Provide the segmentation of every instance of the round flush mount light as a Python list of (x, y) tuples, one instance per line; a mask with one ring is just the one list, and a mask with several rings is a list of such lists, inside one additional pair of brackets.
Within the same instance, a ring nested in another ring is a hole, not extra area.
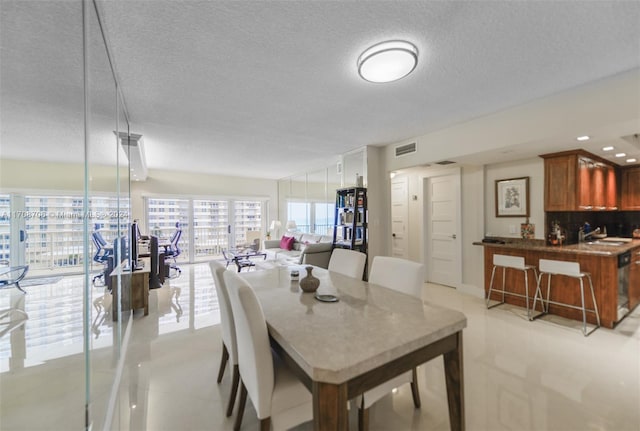
[(394, 40), (379, 43), (370, 47), (361, 54), (357, 61), (358, 71), (361, 77), (367, 81), (375, 83), (384, 83), (398, 80), (410, 74), (415, 68), (417, 64), (418, 52), (416, 46), (406, 41)]

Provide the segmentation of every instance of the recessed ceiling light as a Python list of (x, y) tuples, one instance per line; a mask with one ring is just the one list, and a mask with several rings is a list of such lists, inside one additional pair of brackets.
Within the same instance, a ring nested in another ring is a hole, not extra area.
[(416, 68), (418, 56), (418, 51), (415, 45), (405, 41), (396, 40), (394, 41), (388, 41), (376, 44), (364, 51), (359, 57), (357, 62), (358, 72), (362, 78), (370, 82), (377, 83), (382, 83), (396, 81), (410, 74)]
[(619, 158), (627, 156), (626, 155), (626, 153), (617, 153), (616, 152), (615, 157)]
[(611, 151), (615, 148), (612, 146), (605, 146), (607, 147), (603, 147), (602, 150), (605, 151)]
[(590, 137), (586, 135), (582, 136), (577, 137), (577, 140), (580, 141), (586, 141), (590, 139)]
[(625, 161), (628, 163), (635, 163), (637, 160), (634, 158), (630, 158)]

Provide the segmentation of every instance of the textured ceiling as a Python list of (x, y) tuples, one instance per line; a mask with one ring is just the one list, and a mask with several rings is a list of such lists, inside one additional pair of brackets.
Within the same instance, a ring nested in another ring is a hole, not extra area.
[[(319, 1), (97, 1), (134, 132), (144, 135), (148, 167), (272, 178), (279, 178), (334, 161), (336, 155), (366, 145), (382, 145), (399, 141), (495, 112), (625, 71), (640, 67), (640, 2), (497, 2), (365, 1), (341, 2)], [(51, 121), (59, 118), (44, 107), (48, 102), (61, 104), (59, 119), (69, 122), (74, 110), (63, 101), (82, 90), (77, 54), (80, 44), (78, 2), (45, 1), (41, 2), (2, 0), (2, 34), (3, 157), (60, 158), (61, 141), (35, 152), (39, 139), (30, 135), (31, 145), (19, 145), (18, 135), (28, 126), (30, 106), (23, 100), (34, 100), (34, 117), (45, 115)], [(421, 51), (417, 68), (409, 77), (390, 84), (371, 84), (357, 77), (356, 58), (366, 47), (386, 39), (410, 39)], [(59, 56), (77, 55), (63, 63)]]

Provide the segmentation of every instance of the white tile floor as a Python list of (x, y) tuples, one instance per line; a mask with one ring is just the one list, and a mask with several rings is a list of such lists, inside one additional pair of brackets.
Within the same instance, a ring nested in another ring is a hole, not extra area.
[[(544, 320), (529, 322), (521, 317), (522, 310), (508, 306), (486, 310), (482, 299), (458, 293), (450, 288), (426, 284), (423, 299), (465, 312), (469, 324), (464, 333), (464, 358), (466, 421), (468, 430), (640, 430), (640, 309), (628, 317), (614, 330), (600, 329), (585, 339), (578, 329)], [(116, 411), (111, 430), (231, 430), (233, 421), (223, 416), (231, 381), (228, 372), (221, 385), (215, 384), (220, 355), (220, 336), (215, 292), (207, 264), (183, 265), (182, 276), (151, 292), (149, 317), (136, 312)], [(0, 430), (78, 430), (83, 428), (85, 386), (82, 335), (82, 284), (80, 277), (67, 277), (54, 285), (29, 287), (29, 295), (21, 299), (14, 292), (0, 292), (0, 309), (10, 301), (22, 301), (30, 318), (24, 329), (16, 330), (0, 339)], [(408, 385), (377, 403), (371, 410), (371, 430), (448, 430), (449, 426), (442, 360), (436, 359), (419, 368), (422, 409), (414, 410)], [(106, 403), (115, 371), (113, 323), (104, 312), (110, 302), (95, 288), (92, 315), (91, 393), (93, 401), (90, 408), (93, 429), (103, 429)], [(248, 402), (242, 429), (256, 429), (255, 413)], [(351, 410), (351, 429), (356, 429), (356, 415)], [(311, 429), (310, 423), (298, 428)]]

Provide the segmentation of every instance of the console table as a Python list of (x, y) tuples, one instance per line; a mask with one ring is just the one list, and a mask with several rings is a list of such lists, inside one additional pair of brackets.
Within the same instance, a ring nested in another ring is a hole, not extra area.
[[(134, 309), (144, 308), (144, 315), (149, 315), (149, 307), (148, 303), (149, 293), (149, 281), (151, 266), (149, 258), (143, 258), (144, 268), (135, 271), (125, 270), (119, 264), (110, 274), (112, 285), (113, 304), (112, 307), (112, 317), (115, 322), (118, 317), (115, 307), (119, 300), (117, 285), (117, 278), (119, 274), (122, 279), (123, 293), (123, 297), (121, 302), (123, 311)], [(130, 289), (125, 288), (130, 285)]]

